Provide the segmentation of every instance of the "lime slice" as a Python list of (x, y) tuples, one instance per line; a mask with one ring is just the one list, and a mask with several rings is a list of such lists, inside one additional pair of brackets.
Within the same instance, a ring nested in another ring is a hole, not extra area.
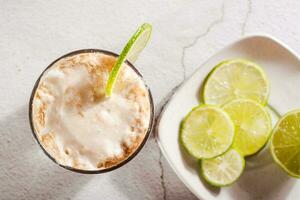
[(267, 102), (269, 94), (269, 84), (266, 78), (264, 71), (256, 64), (252, 62), (246, 60), (238, 59), (228, 61), (224, 61), (218, 64), (214, 69), (208, 76), (204, 86), (203, 95), (204, 102), (207, 104), (218, 105), (222, 105), (234, 99), (240, 98), (245, 99), (251, 99), (256, 101), (263, 105), (265, 105)]
[(116, 80), (121, 67), (123, 63), (124, 63), (126, 59), (133, 63), (134, 62), (135, 62), (138, 56), (142, 50), (143, 50), (147, 43), (151, 35), (152, 28), (153, 27), (149, 24), (146, 23), (141, 26), (138, 29), (131, 38), (126, 45), (122, 51), (116, 62), (113, 67), (108, 80), (106, 87), (106, 96), (110, 96), (112, 92), (114, 84)]
[(226, 186), (231, 184), (235, 182), (241, 175), (244, 169), (245, 163), (245, 161), (243, 157), (236, 150), (232, 149), (230, 149), (230, 150), (218, 157), (210, 159), (205, 159), (201, 161), (201, 172), (206, 181), (212, 185), (217, 186)]
[(231, 145), (233, 141), (234, 135), (234, 126), (230, 118), (224, 111), (219, 108), (212, 106), (198, 106), (191, 111), (185, 118), (182, 123), (180, 137), (181, 142), (188, 152), (193, 156), (198, 159), (205, 158), (210, 158), (215, 157), (225, 152)]
[(290, 175), (297, 178), (300, 178), (300, 110), (295, 110), (290, 112), (285, 115), (278, 121), (273, 130), (273, 134), (271, 140), (271, 146), (270, 144), (271, 153), (275, 161)]
[(271, 119), (267, 111), (259, 104), (252, 100), (238, 99), (230, 102), (224, 105), (223, 108), (229, 115), (233, 122), (235, 126), (235, 138), (233, 143), (233, 147), (237, 150), (243, 155), (246, 156), (251, 155), (257, 152), (264, 147), (269, 137), (271, 130)]

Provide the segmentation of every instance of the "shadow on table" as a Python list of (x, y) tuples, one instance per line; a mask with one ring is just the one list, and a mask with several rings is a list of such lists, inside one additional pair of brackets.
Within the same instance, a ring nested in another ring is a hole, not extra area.
[(110, 173), (110, 179), (112, 179), (114, 185), (119, 193), (121, 193), (129, 199), (144, 199), (163, 200), (163, 190), (161, 180), (162, 180), (161, 173), (162, 166), (159, 165), (159, 150), (154, 138), (150, 138), (146, 144), (136, 157), (135, 157), (128, 163), (122, 167)]
[(4, 118), (0, 119), (0, 127), (1, 133), (0, 138), (0, 149), (1, 161), (0, 170), (1, 168), (0, 182), (6, 184), (0, 187), (1, 198), (8, 199), (59, 199), (67, 197), (71, 199), (81, 187), (87, 183), (93, 176), (74, 173), (61, 168), (55, 164), (44, 154), (32, 135), (29, 124), (28, 113), (28, 106), (24, 105), (9, 115)]

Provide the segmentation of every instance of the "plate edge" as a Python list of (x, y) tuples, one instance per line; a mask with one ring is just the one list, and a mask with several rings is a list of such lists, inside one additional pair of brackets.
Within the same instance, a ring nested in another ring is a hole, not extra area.
[(230, 48), (241, 41), (257, 37), (259, 37), (271, 40), (287, 50), (292, 55), (299, 60), (300, 60), (298, 53), (293, 49), (289, 47), (289, 46), (279, 39), (273, 36), (266, 33), (253, 33), (248, 35), (247, 35), (236, 40), (230, 43), (221, 49), (219, 50), (208, 59), (204, 62), (200, 64), (200, 68), (199, 66), (185, 81), (181, 83), (180, 87), (177, 88), (175, 93), (171, 96), (167, 102), (163, 107), (161, 112), (159, 116), (158, 115), (157, 133), (156, 137), (158, 145), (164, 157), (175, 173), (176, 175), (193, 194), (199, 199), (208, 200), (208, 199), (209, 198), (198, 195), (198, 193), (192, 188), (190, 184), (186, 182), (177, 170), (172, 162), (167, 155), (167, 154), (161, 142), (160, 138), (161, 122), (163, 118), (165, 112), (168, 108), (173, 99), (177, 96), (178, 90), (186, 84), (186, 80), (189, 80), (197, 71), (201, 70), (201, 66), (205, 65), (207, 63), (220, 52)]

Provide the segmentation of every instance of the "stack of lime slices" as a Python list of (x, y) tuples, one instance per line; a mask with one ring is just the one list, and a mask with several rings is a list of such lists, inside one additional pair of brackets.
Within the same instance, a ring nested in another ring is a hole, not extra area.
[(263, 70), (256, 64), (247, 60), (235, 59), (234, 60), (224, 61), (217, 65), (209, 74), (203, 86), (203, 95), (204, 104), (192, 109), (182, 122), (180, 134), (180, 140), (185, 149), (195, 158), (201, 160), (201, 173), (206, 180), (211, 184), (215, 186), (223, 186), (230, 185), (238, 179), (244, 170), (245, 162), (244, 157), (249, 156), (254, 154), (264, 147), (268, 140), (271, 132), (271, 119), (264, 106), (267, 105), (269, 93), (269, 83)]

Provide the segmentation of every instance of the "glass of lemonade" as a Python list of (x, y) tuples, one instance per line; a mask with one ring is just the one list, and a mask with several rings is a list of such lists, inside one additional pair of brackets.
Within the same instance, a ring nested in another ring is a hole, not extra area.
[(95, 49), (86, 49), (70, 53), (59, 58), (49, 65), (41, 75), (35, 85), (30, 99), (29, 110), (30, 123), (33, 134), (39, 144), (45, 153), (56, 163), (65, 168), (76, 172), (87, 173), (100, 173), (113, 170), (123, 165), (129, 161), (141, 150), (150, 134), (152, 128), (154, 116), (154, 107), (151, 93), (137, 69), (129, 61), (123, 64), (114, 87), (114, 93), (109, 97), (105, 97), (105, 89), (109, 74), (117, 59), (118, 55), (108, 51)]

